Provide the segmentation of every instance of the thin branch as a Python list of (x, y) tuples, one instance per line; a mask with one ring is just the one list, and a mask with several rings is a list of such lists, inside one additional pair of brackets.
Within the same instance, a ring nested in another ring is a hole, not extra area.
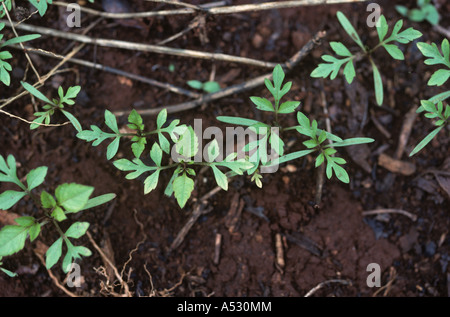
[[(87, 44), (91, 44), (106, 47), (155, 53), (193, 58), (213, 60), (239, 63), (262, 67), (268, 68), (272, 68), (277, 65), (274, 63), (261, 61), (249, 58), (219, 53), (211, 53), (187, 49), (181, 49), (155, 45), (129, 42), (117, 40), (105, 39), (101, 38), (97, 39), (84, 35), (71, 33), (43, 27), (26, 24), (22, 24), (18, 26), (18, 28), (26, 31), (35, 32), (42, 34), (76, 41)], [(11, 23), (5, 20), (0, 19), (0, 23), (5, 23), (6, 26), (11, 27)]]
[(45, 124), (36, 122), (32, 122), (27, 120), (23, 118), (12, 114), (1, 109), (0, 108), (0, 113), (6, 114), (7, 115), (13, 118), (18, 119), (25, 122), (29, 124), (35, 124), (41, 126), (45, 126), (49, 127), (54, 126), (54, 127), (59, 126), (63, 126), (69, 124), (70, 122), (68, 121), (64, 123), (60, 124)]
[[(237, 93), (241, 93), (262, 85), (263, 85), (266, 78), (271, 78), (272, 73), (267, 73), (267, 74), (260, 76), (242, 83), (231, 86), (214, 93), (207, 94), (197, 99), (190, 101), (170, 106), (160, 107), (142, 110), (137, 111), (142, 115), (157, 115), (161, 110), (166, 109), (168, 113), (171, 113), (189, 110), (197, 107), (205, 103), (220, 99)], [(325, 31), (320, 31), (298, 52), (284, 64), (282, 66), (288, 71), (294, 68), (315, 46), (319, 44), (321, 39), (325, 37), (326, 33)], [(128, 115), (129, 111), (125, 110), (123, 111), (119, 111), (113, 112), (117, 116)]]
[(309, 297), (315, 293), (317, 291), (325, 286), (330, 284), (333, 283), (339, 283), (345, 285), (350, 285), (352, 284), (351, 281), (338, 279), (332, 279), (320, 283), (312, 289), (305, 294), (304, 297)]
[[(368, 0), (294, 0), (290, 1), (269, 2), (258, 4), (249, 4), (232, 6), (218, 7), (214, 7), (210, 8), (206, 5), (200, 5), (198, 6), (202, 11), (212, 15), (230, 14), (253, 11), (257, 11), (277, 9), (284, 9), (305, 6), (326, 5), (362, 2), (366, 2)], [(86, 7), (80, 7), (81, 11), (94, 15), (101, 16), (106, 18), (119, 19), (139, 18), (160, 16), (183, 15), (188, 15), (197, 13), (199, 10), (191, 8), (155, 11), (128, 13), (112, 13), (94, 10)], [(56, 1), (52, 3), (61, 6), (67, 6), (67, 3)]]
[[(46, 80), (56, 73), (59, 68), (65, 63), (83, 47), (84, 47), (84, 43), (75, 48), (67, 55), (53, 68), (45, 75), (41, 77), (40, 81), (32, 85), (36, 88), (40, 87), (44, 84)], [(19, 98), (28, 94), (30, 93), (26, 90), (23, 91), (17, 95), (7, 99), (5, 102), (0, 105), (0, 109), (1, 109)]]
[[(99, 70), (108, 72), (132, 79), (138, 81), (152, 85), (178, 94), (185, 95), (192, 98), (200, 98), (200, 93), (192, 92), (183, 88), (167, 83), (160, 82), (153, 79), (134, 74), (114, 68), (97, 63), (75, 58), (71, 58), (67, 60), (69, 62)], [(52, 52), (45, 51), (40, 49), (36, 49), (29, 47), (25, 47), (29, 52), (34, 53), (41, 55), (59, 59), (64, 59), (64, 56), (56, 54)], [(10, 46), (13, 48), (17, 48), (16, 46)]]

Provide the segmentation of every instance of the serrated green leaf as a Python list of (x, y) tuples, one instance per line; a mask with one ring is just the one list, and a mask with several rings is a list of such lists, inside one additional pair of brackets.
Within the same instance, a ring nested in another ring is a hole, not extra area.
[(0, 194), (0, 209), (5, 210), (7, 210), (13, 206), (21, 199), (26, 195), (26, 192), (20, 191), (10, 190), (8, 190)]
[(404, 56), (403, 52), (399, 49), (397, 45), (393, 44), (384, 44), (383, 46), (390, 55), (395, 59), (400, 60), (404, 60)]
[(63, 239), (64, 238), (60, 237), (49, 247), (46, 253), (46, 269), (50, 269), (57, 263), (60, 258), (62, 254), (62, 247)]
[(265, 111), (274, 112), (274, 109), (272, 104), (269, 100), (265, 98), (251, 96), (250, 99), (256, 106), (256, 108), (262, 111)]
[(35, 222), (35, 218), (31, 216), (23, 216), (15, 219), (14, 220), (16, 223), (23, 227), (28, 227), (32, 226)]
[(333, 71), (335, 69), (335, 65), (334, 64), (326, 63), (321, 63), (311, 72), (310, 76), (314, 78), (325, 78), (329, 76)]
[(84, 140), (88, 142), (92, 142), (93, 140), (92, 146), (97, 146), (105, 140), (109, 138), (116, 138), (117, 136), (116, 134), (103, 132), (101, 129), (94, 125), (91, 125), (91, 130), (84, 130), (80, 132), (77, 133), (77, 138)]
[(186, 175), (185, 171), (183, 174), (176, 177), (173, 181), (173, 191), (179, 205), (182, 209), (184, 207), (192, 192), (194, 188), (194, 181)]
[(345, 57), (349, 57), (353, 55), (352, 54), (343, 43), (331, 41), (330, 44), (330, 45), (333, 50), (337, 55)]
[(65, 233), (65, 237), (77, 239), (84, 235), (86, 232), (90, 225), (88, 222), (75, 222), (69, 227)]
[(156, 171), (146, 178), (144, 182), (144, 194), (147, 194), (156, 188), (158, 183), (160, 172), (160, 170), (156, 170)]
[(450, 70), (440, 69), (433, 73), (433, 74), (430, 78), (427, 84), (427, 85), (432, 86), (439, 86), (444, 84), (450, 77)]
[(131, 148), (133, 153), (136, 158), (140, 158), (140, 157), (145, 149), (146, 139), (145, 137), (137, 137), (138, 140), (131, 145)]
[(286, 114), (289, 113), (295, 112), (295, 109), (300, 105), (300, 101), (287, 101), (283, 103), (279, 106), (278, 113)]
[(19, 251), (24, 248), (25, 242), (28, 232), (28, 228), (20, 226), (14, 225), (5, 225), (0, 231), (0, 256), (7, 256), (15, 253)]
[(42, 166), (32, 170), (28, 173), (26, 178), (28, 190), (30, 190), (30, 191), (43, 183), (45, 179), (47, 172), (48, 168), (46, 166)]
[(88, 200), (94, 189), (93, 187), (74, 183), (67, 183), (60, 185), (56, 188), (55, 193), (56, 198), (59, 204), (64, 207), (66, 211), (75, 213), (81, 210), (86, 204)]
[(317, 167), (321, 165), (324, 161), (325, 157), (323, 153), (320, 153), (316, 159), (315, 162), (315, 167)]
[(243, 175), (243, 172), (247, 171), (255, 166), (254, 165), (253, 163), (247, 160), (243, 159), (235, 159), (236, 155), (236, 153), (232, 153), (223, 161), (213, 163), (217, 166), (222, 166), (227, 168), (234, 172), (235, 174), (239, 175)]

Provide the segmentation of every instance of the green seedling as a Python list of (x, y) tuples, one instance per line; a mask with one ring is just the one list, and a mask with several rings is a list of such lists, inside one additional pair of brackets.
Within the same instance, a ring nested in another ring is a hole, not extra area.
[(44, 183), (48, 170), (46, 166), (38, 167), (28, 172), (25, 178), (25, 182), (21, 181), (17, 174), (15, 157), (9, 154), (6, 159), (0, 155), (0, 182), (11, 183), (17, 186), (19, 190), (6, 190), (0, 194), (0, 209), (9, 210), (27, 195), (43, 213), (40, 217), (28, 216), (19, 217), (14, 220), (17, 224), (4, 226), (0, 231), (0, 257), (9, 256), (23, 250), (28, 237), (31, 243), (37, 238), (46, 224), (52, 224), (61, 236), (49, 247), (46, 253), (46, 266), (48, 270), (55, 265), (62, 255), (62, 242), (64, 241), (67, 248), (67, 252), (62, 262), (62, 269), (66, 273), (70, 270), (71, 264), (82, 256), (89, 256), (92, 252), (84, 246), (74, 246), (70, 239), (77, 239), (86, 233), (90, 223), (84, 222), (75, 222), (64, 232), (58, 224), (67, 220), (70, 215), (104, 204), (115, 198), (115, 194), (106, 194), (91, 198), (94, 187), (72, 183), (60, 184), (55, 190), (54, 196), (43, 189), (38, 196), (35, 192), (37, 187)]
[(344, 66), (343, 73), (347, 82), (351, 85), (356, 75), (354, 62), (361, 57), (367, 57), (370, 61), (373, 73), (373, 77), (376, 101), (378, 105), (382, 105), (384, 97), (383, 84), (381, 74), (372, 57), (374, 51), (382, 47), (388, 52), (390, 56), (397, 60), (404, 60), (404, 55), (400, 48), (395, 43), (406, 44), (422, 36), (422, 33), (416, 30), (411, 27), (405, 30), (400, 31), (403, 25), (403, 20), (400, 20), (395, 23), (390, 36), (388, 36), (389, 26), (384, 15), (381, 15), (377, 23), (376, 29), (378, 34), (379, 43), (374, 47), (370, 48), (365, 45), (360, 38), (354, 27), (343, 13), (338, 10), (337, 17), (341, 25), (354, 42), (359, 46), (361, 52), (357, 54), (352, 53), (342, 42), (330, 42), (331, 49), (340, 57), (336, 57), (326, 54), (321, 57), (327, 63), (321, 63), (311, 72), (311, 77), (318, 78), (325, 78), (330, 77), (331, 81), (336, 78), (342, 66)]
[[(12, 59), (12, 54), (8, 51), (2, 50), (5, 46), (10, 45), (21, 43), (39, 38), (41, 35), (37, 34), (33, 34), (15, 37), (5, 41), (1, 42), (4, 36), (4, 35), (0, 33), (0, 77), (0, 81), (7, 86), (9, 86), (11, 81), (9, 72), (11, 72), (12, 68), (10, 64), (5, 60)], [(4, 29), (5, 25), (4, 23), (0, 23), (0, 32)]]
[(39, 99), (47, 103), (42, 107), (45, 111), (33, 113), (37, 117), (30, 126), (30, 129), (35, 129), (39, 127), (39, 125), (46, 124), (50, 124), (51, 117), (55, 112), (57, 110), (61, 112), (72, 124), (79, 133), (82, 130), (81, 125), (77, 119), (71, 113), (64, 109), (65, 105), (72, 105), (76, 102), (74, 100), (80, 91), (82, 87), (78, 86), (69, 87), (65, 94), (61, 85), (58, 90), (58, 94), (59, 98), (49, 99), (43, 94), (33, 86), (25, 82), (21, 82), (23, 87), (34, 96)]
[[(310, 120), (306, 115), (297, 110), (297, 120), (299, 125), (288, 127), (282, 127), (279, 114), (294, 114), (300, 103), (299, 101), (289, 101), (281, 102), (282, 97), (287, 94), (292, 86), (292, 82), (288, 82), (283, 85), (285, 75), (282, 66), (278, 65), (274, 68), (272, 76), (273, 84), (269, 79), (265, 79), (265, 85), (273, 97), (274, 102), (262, 97), (252, 97), (250, 98), (258, 110), (270, 112), (274, 114), (274, 120), (273, 124), (269, 124), (250, 119), (237, 117), (221, 116), (217, 118), (221, 122), (246, 126), (254, 130), (263, 137), (244, 146), (243, 150), (247, 152), (259, 148), (256, 152), (250, 156), (251, 162), (256, 162), (255, 166), (247, 172), (253, 174), (252, 181), (253, 179), (260, 188), (262, 185), (261, 180), (262, 176), (258, 172), (258, 168), (265, 167), (269, 167), (300, 158), (313, 153), (319, 153), (316, 158), (315, 165), (317, 167), (325, 163), (326, 165), (326, 175), (330, 179), (334, 173), (339, 180), (345, 183), (349, 183), (349, 177), (342, 165), (347, 162), (342, 158), (334, 157), (337, 151), (333, 148), (373, 142), (374, 140), (370, 138), (353, 138), (344, 140), (333, 134), (320, 129), (316, 120)], [(303, 144), (306, 149), (286, 154), (284, 152), (284, 147), (285, 143), (281, 137), (282, 133), (290, 130), (295, 130), (303, 136), (308, 138)], [(264, 148), (267, 140), (272, 150), (279, 156), (274, 159), (269, 159), (266, 153), (268, 149)], [(272, 132), (279, 129), (279, 134)], [(334, 143), (324, 142), (327, 140)]]
[[(223, 161), (214, 161), (219, 153), (219, 147), (217, 141), (210, 144), (208, 148), (208, 162), (197, 162), (193, 159), (199, 151), (199, 145), (198, 138), (191, 126), (181, 125), (179, 120), (174, 120), (169, 123), (167, 121), (167, 109), (162, 109), (156, 119), (156, 130), (146, 131), (143, 119), (134, 109), (128, 117), (128, 127), (135, 131), (131, 133), (123, 133), (119, 131), (116, 117), (109, 110), (105, 110), (105, 125), (113, 132), (105, 132), (93, 124), (90, 130), (84, 130), (78, 133), (77, 137), (88, 142), (93, 142), (92, 146), (97, 146), (107, 139), (113, 139), (107, 147), (106, 156), (109, 161), (117, 154), (121, 138), (131, 138), (131, 148), (134, 158), (130, 159), (122, 158), (113, 162), (114, 166), (122, 171), (129, 172), (125, 177), (130, 180), (146, 175), (144, 182), (144, 194), (148, 194), (158, 186), (160, 174), (168, 170), (173, 170), (172, 176), (168, 183), (164, 192), (168, 196), (174, 195), (180, 207), (184, 207), (194, 188), (194, 181), (192, 177), (196, 175), (194, 166), (209, 166), (212, 171), (218, 185), (226, 191), (228, 187), (228, 176), (238, 174), (242, 175), (244, 171), (254, 166), (244, 160), (235, 160), (232, 154)], [(150, 150), (146, 156), (154, 163), (152, 164), (145, 163), (141, 158), (148, 143), (148, 139), (154, 137)], [(173, 147), (177, 158), (171, 163), (163, 157), (170, 154)], [(226, 174), (219, 169), (224, 168), (230, 171)]]
[(203, 82), (196, 80), (191, 80), (186, 83), (190, 86), (190, 87), (199, 90), (201, 90), (207, 93), (213, 93), (217, 92), (221, 90), (220, 84), (218, 82), (214, 81), (208, 81), (203, 83)]
[[(417, 109), (417, 113), (425, 112), (424, 117), (434, 120), (433, 124), (435, 127), (413, 150), (409, 155), (412, 156), (421, 150), (445, 127), (450, 123), (450, 107), (448, 104), (444, 105), (445, 100), (450, 97), (450, 90), (447, 90), (427, 100), (421, 100), (421, 106)], [(423, 62), (427, 65), (442, 65), (445, 67), (435, 71), (430, 78), (427, 84), (430, 86), (443, 86), (450, 77), (450, 45), (448, 39), (443, 39), (441, 46), (442, 54), (437, 45), (434, 43), (429, 44), (424, 42), (419, 42), (417, 45), (422, 54), (428, 58)]]
[(401, 5), (396, 5), (395, 7), (398, 13), (405, 17), (414, 22), (421, 22), (426, 21), (433, 25), (438, 25), (440, 18), (440, 16), (436, 8), (432, 3), (431, 0), (417, 0), (417, 7), (410, 9), (405, 6)]

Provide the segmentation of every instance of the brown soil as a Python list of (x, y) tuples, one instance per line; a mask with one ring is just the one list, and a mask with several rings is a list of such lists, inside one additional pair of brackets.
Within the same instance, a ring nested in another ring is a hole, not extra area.
[[(141, 181), (129, 181), (105, 157), (106, 146), (94, 147), (76, 138), (74, 129), (69, 125), (30, 131), (27, 124), (5, 115), (1, 116), (1, 155), (13, 154), (20, 164), (19, 174), (43, 165), (50, 167), (43, 189), (50, 191), (63, 182), (74, 182), (94, 186), (96, 195), (112, 192), (118, 195), (115, 201), (74, 218), (89, 221), (92, 238), (110, 257), (128, 285), (133, 296), (303, 296), (320, 283), (324, 283), (312, 296), (409, 296), (448, 296), (450, 291), (449, 248), (449, 205), (448, 179), (436, 177), (430, 170), (450, 172), (448, 135), (443, 131), (419, 154), (410, 159), (405, 154), (400, 159), (415, 165), (415, 172), (408, 176), (391, 172), (378, 164), (380, 154), (395, 155), (406, 113), (421, 100), (432, 96), (436, 91), (426, 85), (431, 68), (425, 65), (415, 45), (405, 45), (405, 61), (393, 61), (383, 51), (376, 56), (385, 85), (386, 106), (378, 107), (374, 101), (372, 75), (367, 65), (362, 61), (354, 85), (346, 86), (341, 76), (334, 80), (313, 80), (309, 76), (322, 54), (329, 51), (328, 41), (347, 39), (334, 16), (338, 8), (346, 14), (369, 43), (377, 37), (375, 31), (367, 32), (365, 4), (351, 4), (338, 6), (320, 6), (207, 17), (204, 28), (189, 32), (167, 46), (244, 56), (272, 62), (285, 61), (293, 55), (319, 30), (327, 30), (327, 38), (286, 77), (293, 82), (293, 88), (286, 98), (302, 101), (302, 110), (325, 127), (325, 121), (321, 98), (325, 95), (333, 132), (344, 137), (362, 135), (376, 139), (362, 152), (342, 152), (351, 180), (348, 186), (333, 179), (325, 181), (321, 204), (314, 208), (316, 179), (313, 158), (294, 161), (276, 173), (264, 176), (264, 187), (260, 189), (244, 177), (233, 180), (228, 191), (220, 191), (208, 200), (207, 211), (192, 227), (178, 248), (169, 252), (170, 245), (191, 215), (195, 200), (214, 188), (213, 174), (204, 173), (185, 209), (180, 209), (173, 198), (163, 196), (164, 185), (145, 196)], [(82, 85), (82, 92), (73, 111), (85, 129), (92, 124), (102, 125), (104, 110), (116, 111), (167, 106), (186, 101), (186, 97), (116, 75), (80, 66), (67, 64), (74, 68), (49, 79), (41, 91), (55, 93), (58, 86)], [(188, 89), (185, 81), (193, 79), (207, 81), (214, 65), (217, 79), (224, 87), (267, 73), (266, 69), (217, 61), (193, 59), (99, 47), (87, 45), (76, 57), (114, 67)], [(4, 259), (4, 267), (19, 273), (14, 279), (0, 273), (0, 296), (67, 296), (51, 278), (34, 251), (39, 243), (33, 242), (18, 254)], [(154, 44), (184, 29), (193, 16), (176, 16), (144, 19), (147, 30), (130, 28), (105, 19), (88, 36)], [(267, 96), (265, 89), (261, 87), (190, 110), (169, 115), (191, 125), (194, 118), (203, 118), (203, 126), (221, 126), (214, 117), (221, 115), (256, 117), (249, 96)], [(104, 277), (99, 269), (106, 265), (88, 238), (84, 236), (81, 241), (93, 251), (93, 255), (81, 261), (83, 284), (69, 290), (79, 296), (112, 296), (124, 292), (123, 287), (107, 288), (104, 283), (117, 281), (109, 266)], [(27, 64), (25, 59), (15, 50), (13, 65), (16, 71), (10, 89), (0, 88), (0, 98), (11, 97), (17, 90)], [(430, 121), (420, 115), (416, 118), (406, 149), (408, 153), (431, 129)], [(52, 7), (43, 19), (34, 16), (27, 23), (59, 29), (64, 27), (57, 7)], [(32, 121), (33, 106), (29, 97), (23, 97), (5, 110)], [(32, 43), (37, 47), (62, 54), (70, 41), (46, 37)], [(425, 35), (419, 40), (441, 42), (442, 36), (425, 23), (415, 23), (405, 20), (405, 27), (413, 26)], [(368, 263), (379, 263), (381, 270), (381, 288), (368, 287), (366, 280), (370, 273), (366, 270)], [(34, 215), (39, 211), (25, 198), (10, 211), (20, 215)], [(384, 208), (408, 211), (418, 218), (413, 219), (403, 214), (393, 213), (363, 216), (364, 211)], [(35, 56), (34, 62), (43, 74), (56, 64), (54, 59)], [(399, 19), (391, 1), (381, 1), (383, 11), (389, 22)], [(45, 230), (39, 241), (49, 246), (54, 241), (56, 232)], [(133, 1), (135, 11), (156, 9), (156, 5), (147, 2)], [(450, 6), (445, 1), (440, 1), (440, 12), (448, 21)], [(130, 144), (123, 141), (118, 156), (128, 156)], [(61, 283), (65, 278), (58, 265), (51, 272)], [(284, 265), (277, 260), (277, 238), (281, 243)], [(215, 241), (221, 235), (220, 256), (215, 260)], [(147, 128), (154, 127), (155, 117), (144, 117)], [(230, 224), (230, 214), (238, 212), (238, 223)], [(89, 25), (95, 18), (87, 15), (82, 25)], [(374, 122), (379, 122), (390, 134), (383, 134)], [(162, 175), (160, 182), (166, 184), (169, 176)], [(126, 124), (125, 116), (119, 120), (120, 127)], [(175, 73), (168, 70), (169, 64), (175, 65)], [(229, 1), (234, 5), (250, 1)], [(28, 82), (35, 80), (28, 70)], [(54, 122), (63, 122), (64, 118), (56, 117)], [(88, 5), (100, 10), (100, 4)], [(301, 148), (296, 141), (292, 149)], [(201, 40), (206, 33), (208, 41)], [(158, 9), (171, 7), (160, 5)]]

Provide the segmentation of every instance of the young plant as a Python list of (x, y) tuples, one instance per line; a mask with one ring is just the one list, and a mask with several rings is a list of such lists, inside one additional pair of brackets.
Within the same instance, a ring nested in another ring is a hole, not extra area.
[[(281, 102), (282, 97), (290, 90), (293, 82), (288, 82), (283, 85), (285, 75), (281, 66), (277, 65), (272, 72), (273, 83), (268, 79), (265, 80), (265, 85), (274, 99), (273, 103), (268, 99), (260, 97), (250, 97), (251, 101), (255, 104), (258, 110), (270, 112), (274, 114), (274, 120), (273, 124), (269, 124), (250, 119), (237, 117), (221, 116), (217, 118), (220, 121), (227, 123), (247, 126), (261, 136), (258, 140), (250, 142), (243, 147), (243, 151), (251, 153), (251, 151), (257, 149), (253, 154), (249, 154), (251, 160), (255, 165), (252, 169), (248, 170), (248, 174), (253, 174), (252, 178), (260, 188), (262, 185), (261, 180), (262, 176), (258, 173), (258, 168), (269, 168), (311, 154), (315, 152), (319, 153), (316, 159), (315, 164), (316, 168), (322, 164), (326, 164), (326, 175), (330, 179), (334, 173), (339, 180), (345, 183), (349, 183), (349, 177), (342, 165), (347, 162), (342, 158), (334, 157), (337, 151), (333, 148), (373, 142), (374, 140), (370, 138), (353, 138), (344, 140), (339, 137), (318, 128), (318, 124), (316, 120), (311, 121), (306, 115), (299, 111), (297, 113), (297, 120), (299, 125), (288, 127), (282, 127), (279, 115), (291, 114), (295, 113), (300, 101), (289, 101)], [(285, 143), (281, 137), (282, 133), (290, 130), (295, 130), (302, 135), (308, 138), (303, 144), (306, 149), (286, 154), (284, 152), (284, 147)], [(269, 144), (271, 152), (274, 154), (274, 158), (269, 158), (267, 154), (268, 149), (266, 145), (267, 140)], [(324, 141), (331, 140), (333, 143)]]
[[(12, 38), (3, 42), (1, 42), (4, 36), (4, 35), (0, 33), (0, 76), (0, 81), (7, 86), (9, 86), (11, 81), (9, 72), (13, 70), (12, 69), (11, 65), (5, 60), (12, 59), (12, 54), (8, 51), (2, 49), (8, 45), (16, 44), (25, 42), (33, 40), (40, 37), (40, 34), (31, 34)], [(0, 23), (0, 32), (4, 29), (6, 23)], [(11, 4), (9, 1), (9, 11)], [(4, 7), (0, 5), (0, 8)]]
[(398, 13), (405, 17), (414, 22), (420, 22), (427, 21), (433, 25), (438, 25), (440, 18), (440, 16), (435, 6), (431, 2), (431, 0), (417, 0), (417, 7), (410, 9), (402, 5), (396, 5), (395, 7)]
[(395, 60), (404, 60), (404, 54), (395, 43), (406, 44), (422, 36), (422, 33), (416, 30), (411, 27), (400, 32), (403, 25), (403, 20), (397, 21), (393, 28), (390, 36), (387, 36), (389, 30), (389, 26), (384, 15), (381, 15), (377, 23), (377, 31), (379, 42), (375, 47), (371, 48), (367, 47), (361, 40), (354, 27), (343, 13), (338, 10), (337, 17), (341, 25), (350, 37), (360, 48), (361, 52), (357, 54), (352, 53), (342, 42), (330, 42), (331, 49), (340, 57), (336, 57), (326, 54), (321, 57), (327, 63), (321, 63), (311, 72), (311, 77), (318, 78), (325, 78), (330, 77), (331, 80), (335, 79), (343, 65), (345, 65), (343, 71), (344, 77), (350, 85), (356, 76), (354, 62), (361, 57), (367, 57), (370, 61), (373, 73), (373, 77), (376, 100), (378, 105), (382, 105), (384, 97), (382, 78), (379, 70), (372, 57), (374, 51), (382, 46)]
[(50, 124), (51, 117), (55, 112), (57, 110), (61, 112), (72, 124), (79, 133), (82, 130), (81, 125), (77, 119), (69, 112), (65, 108), (64, 110), (65, 105), (63, 104), (72, 105), (76, 102), (74, 100), (82, 88), (79, 86), (68, 87), (66, 94), (61, 86), (58, 88), (58, 93), (59, 99), (55, 98), (52, 100), (49, 99), (43, 94), (33, 86), (25, 82), (21, 82), (22, 86), (35, 97), (47, 103), (42, 107), (45, 111), (37, 112), (33, 114), (37, 117), (30, 126), (30, 129), (34, 129), (38, 128), (42, 124)]
[[(123, 133), (119, 131), (116, 117), (109, 110), (105, 110), (105, 125), (113, 132), (105, 132), (93, 124), (90, 130), (84, 130), (78, 133), (77, 137), (88, 142), (93, 142), (92, 146), (97, 146), (107, 139), (114, 139), (107, 147), (106, 159), (111, 160), (117, 153), (119, 146), (120, 138), (131, 138), (131, 148), (134, 158), (130, 159), (122, 158), (113, 162), (114, 166), (122, 171), (129, 172), (126, 176), (127, 179), (135, 179), (147, 174), (144, 181), (144, 194), (148, 194), (157, 187), (160, 175), (164, 171), (172, 169), (173, 173), (164, 192), (167, 196), (174, 195), (180, 207), (184, 207), (194, 188), (194, 181), (191, 177), (196, 175), (194, 166), (209, 166), (212, 170), (213, 174), (218, 185), (226, 191), (228, 187), (228, 176), (236, 174), (242, 175), (244, 171), (254, 166), (243, 160), (236, 160), (234, 155), (232, 154), (222, 161), (215, 161), (219, 153), (219, 147), (217, 142), (211, 142), (207, 150), (208, 156), (208, 162), (195, 160), (195, 156), (200, 152), (198, 138), (191, 126), (181, 125), (179, 120), (174, 120), (169, 123), (167, 121), (167, 110), (163, 109), (157, 116), (155, 130), (145, 131), (145, 126), (141, 117), (134, 109), (128, 117), (128, 127), (135, 131), (131, 133)], [(145, 159), (140, 159), (151, 137), (157, 138), (152, 143), (151, 148)], [(164, 155), (170, 155), (173, 162), (164, 159)], [(227, 174), (221, 171), (218, 167), (229, 169)], [(153, 164), (146, 163), (149, 157)]]
[(0, 155), (0, 182), (15, 184), (19, 190), (7, 190), (0, 194), (0, 209), (7, 210), (11, 208), (26, 196), (30, 197), (42, 212), (41, 217), (27, 216), (15, 218), (16, 225), (5, 225), (0, 231), (0, 257), (9, 256), (23, 250), (28, 237), (31, 243), (37, 238), (46, 224), (53, 224), (60, 236), (49, 248), (46, 254), (46, 267), (49, 269), (55, 265), (62, 255), (62, 242), (64, 241), (67, 248), (67, 252), (63, 259), (62, 266), (63, 271), (67, 273), (75, 259), (91, 255), (91, 251), (83, 246), (74, 246), (70, 239), (77, 239), (86, 233), (90, 223), (84, 222), (75, 222), (64, 232), (58, 224), (66, 220), (70, 214), (75, 214), (81, 211), (101, 205), (115, 198), (115, 194), (106, 194), (92, 198), (90, 197), (94, 191), (94, 187), (71, 183), (60, 184), (55, 190), (54, 196), (43, 189), (39, 196), (35, 192), (36, 188), (44, 182), (48, 169), (45, 165), (29, 171), (25, 178), (25, 184), (21, 181), (17, 174), (15, 157), (9, 154), (6, 159)]
[[(445, 127), (450, 123), (450, 105), (442, 103), (450, 96), (450, 90), (447, 90), (427, 100), (421, 100), (421, 106), (417, 109), (417, 113), (426, 112), (424, 116), (434, 120), (433, 124), (435, 127), (413, 150), (409, 155), (412, 156), (421, 150)], [(429, 44), (424, 42), (419, 42), (417, 46), (424, 56), (428, 58), (423, 62), (427, 65), (443, 65), (444, 67), (434, 72), (427, 83), (430, 86), (443, 86), (450, 77), (450, 45), (448, 40), (444, 39), (441, 45), (442, 55), (437, 45), (434, 43)]]
[(186, 83), (190, 86), (190, 87), (199, 90), (201, 90), (207, 93), (213, 93), (217, 92), (221, 90), (220, 84), (218, 82), (214, 81), (208, 81), (203, 83), (203, 82), (196, 80), (191, 80)]

